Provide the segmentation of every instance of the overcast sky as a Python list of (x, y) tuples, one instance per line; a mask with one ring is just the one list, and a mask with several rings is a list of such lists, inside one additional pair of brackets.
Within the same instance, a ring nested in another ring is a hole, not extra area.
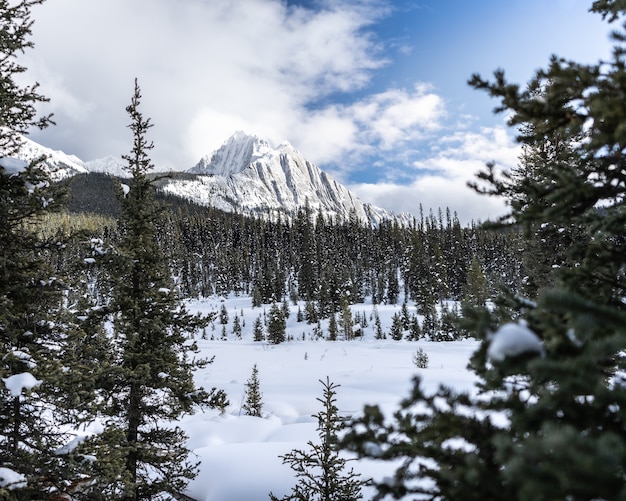
[(494, 160), (504, 167), (515, 165), (518, 152), (514, 131), (506, 129), (504, 117), (491, 114), (497, 103), (466, 85), (473, 72), (485, 76), (502, 67), (513, 82), (524, 83), (555, 54), (583, 62), (594, 62), (609, 55), (608, 27), (598, 15), (587, 13), (591, 0), (318, 0), (49, 0), (33, 9), (35, 47), (23, 57), (30, 79), (37, 80), (51, 101), (46, 110), (54, 112), (57, 125), (42, 132), (32, 132), (31, 139), (87, 160), (129, 152), (131, 139), (125, 107), (129, 104), (136, 76), (143, 91), (143, 114), (152, 119), (153, 160), (160, 169), (186, 170), (213, 151), (238, 129), (261, 137), (276, 145), (287, 139), (308, 158), (357, 193), (365, 201), (393, 210), (417, 213), (420, 202), (426, 211), (447, 206), (465, 222), (493, 217), (504, 211), (500, 201), (474, 195), (465, 185), (486, 162)]

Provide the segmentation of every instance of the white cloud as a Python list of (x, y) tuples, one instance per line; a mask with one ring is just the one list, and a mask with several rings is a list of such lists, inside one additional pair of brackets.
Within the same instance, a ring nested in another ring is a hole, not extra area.
[[(314, 125), (346, 121), (345, 117), (333, 112), (333, 108), (315, 105), (332, 93), (353, 91), (367, 84), (373, 71), (385, 63), (367, 29), (383, 12), (373, 3), (344, 1), (328, 2), (325, 9), (316, 11), (288, 5), (278, 0), (202, 1), (172, 2), (168, 0), (53, 0), (33, 9), (35, 50), (28, 52), (27, 65), (42, 85), (42, 91), (52, 99), (49, 110), (56, 113), (58, 127), (45, 132), (48, 142), (53, 142), (62, 130), (73, 129), (75, 137), (71, 152), (82, 156), (110, 154), (127, 140), (125, 108), (132, 94), (133, 78), (138, 77), (144, 94), (143, 112), (152, 118), (155, 163), (168, 163), (179, 168), (187, 167), (217, 147), (234, 131), (233, 125), (276, 141), (288, 139), (297, 144), (299, 137), (307, 137)], [(321, 147), (331, 152), (338, 148), (332, 145)], [(327, 158), (331, 153), (322, 152), (321, 158)]]
[(33, 8), (35, 49), (27, 53), (25, 61), (30, 76), (41, 82), (41, 91), (52, 99), (48, 111), (54, 111), (57, 126), (33, 135), (33, 139), (88, 160), (128, 152), (130, 141), (125, 110), (132, 94), (134, 77), (138, 77), (143, 93), (143, 113), (154, 122), (149, 136), (156, 144), (151, 156), (158, 167), (186, 169), (217, 148), (236, 130), (257, 134), (275, 144), (287, 139), (309, 159), (334, 173), (343, 182), (354, 172), (379, 166), (378, 176), (386, 183), (353, 185), (362, 199), (393, 210), (416, 211), (421, 201), (425, 208), (447, 206), (469, 219), (485, 219), (502, 205), (475, 195), (464, 185), (489, 159), (507, 165), (514, 163), (516, 151), (505, 129), (483, 129), (473, 133), (462, 127), (455, 133), (448, 132), (446, 102), (428, 84), (383, 89), (348, 100), (355, 90), (366, 88), (373, 74), (387, 63), (369, 28), (385, 13), (379, 1), (327, 0), (316, 10), (294, 7), (280, 0), (189, 0), (183, 3), (166, 0), (51, 0)]
[(356, 184), (349, 186), (359, 197), (376, 205), (399, 212), (409, 212), (418, 215), (420, 203), (426, 215), (431, 210), (436, 214), (439, 208), (447, 208), (456, 213), (463, 224), (475, 221), (493, 219), (505, 214), (507, 210), (503, 200), (477, 194), (467, 186), (468, 182), (474, 180), (477, 172), (484, 169), (486, 162), (495, 161), (500, 169), (506, 170), (515, 166), (520, 152), (520, 147), (503, 126), (502, 127), (482, 128), (477, 132), (471, 131), (457, 131), (440, 139), (435, 150), (426, 158), (414, 163), (415, 170), (412, 175), (408, 171), (403, 173), (405, 177), (411, 175), (412, 181), (405, 183), (391, 181), (386, 183)]

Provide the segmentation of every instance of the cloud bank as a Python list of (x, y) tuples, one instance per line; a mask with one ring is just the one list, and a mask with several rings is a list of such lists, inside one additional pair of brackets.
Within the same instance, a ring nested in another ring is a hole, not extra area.
[[(312, 9), (277, 0), (189, 0), (181, 3), (166, 0), (51, 0), (33, 9), (35, 48), (24, 57), (30, 77), (40, 82), (42, 92), (52, 99), (45, 112), (53, 112), (58, 126), (32, 135), (32, 139), (87, 160), (128, 152), (130, 141), (126, 111), (137, 76), (143, 91), (143, 113), (152, 119), (153, 159), (158, 168), (181, 170), (193, 166), (201, 157), (214, 151), (237, 129), (256, 134), (276, 144), (288, 140), (307, 157), (356, 190), (363, 200), (394, 210), (416, 211), (420, 201), (426, 207), (447, 206), (481, 220), (492, 210), (483, 196), (479, 204), (464, 184), (487, 160), (503, 154), (509, 163), (512, 147), (504, 132), (451, 130), (446, 102), (428, 83), (416, 82), (411, 87), (393, 86), (373, 91), (370, 83), (389, 65), (384, 44), (371, 29), (393, 8), (383, 1), (329, 0), (315, 3)], [(365, 176), (369, 183), (354, 183), (359, 174)], [(495, 133), (503, 137), (494, 144)]]

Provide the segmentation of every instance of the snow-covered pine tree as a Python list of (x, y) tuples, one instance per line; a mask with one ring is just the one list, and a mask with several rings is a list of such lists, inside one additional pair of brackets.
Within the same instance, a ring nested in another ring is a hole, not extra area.
[(274, 302), (271, 307), (268, 316), (267, 337), (269, 342), (273, 344), (279, 344), (285, 341), (286, 337), (286, 321), (279, 305)]
[(264, 341), (265, 337), (263, 325), (260, 314), (255, 320), (253, 327), (253, 340), (256, 342)]
[(228, 312), (224, 303), (222, 303), (220, 310), (220, 316), (219, 314), (220, 322), (223, 326), (224, 325), (228, 324), (229, 320), (229, 316)]
[(252, 370), (251, 376), (246, 383), (245, 395), (245, 401), (242, 408), (246, 415), (257, 417), (262, 417), (262, 409), (263, 405), (262, 400), (262, 393), (260, 389), (260, 383), (258, 375), (258, 369), (256, 364), (254, 364)]
[(147, 176), (153, 167), (148, 154), (153, 145), (145, 136), (151, 126), (150, 120), (144, 118), (139, 108), (141, 96), (139, 85), (135, 80), (134, 94), (127, 110), (130, 116), (133, 144), (130, 154), (124, 156), (132, 178), (120, 193), (122, 237), (116, 248), (105, 256), (109, 270), (112, 294), (108, 308), (112, 321), (111, 359), (115, 362), (102, 379), (104, 385), (100, 390), (105, 431), (84, 444), (83, 451), (96, 457), (91, 472), (93, 480), (85, 494), (89, 499), (126, 500), (156, 499), (165, 496), (176, 496), (197, 473), (197, 465), (189, 459), (184, 434), (180, 428), (163, 426), (163, 422), (173, 422), (200, 406), (222, 407), (226, 401), (225, 392), (214, 388), (209, 392), (195, 386), (192, 376), (193, 370), (212, 361), (191, 359), (190, 355), (198, 351), (191, 337), (209, 323), (210, 318), (189, 314), (174, 289), (170, 272), (156, 241), (157, 223), (160, 211), (154, 199), (154, 181)]
[(294, 472), (298, 483), (293, 488), (291, 494), (279, 498), (270, 492), (270, 500), (275, 501), (356, 501), (362, 498), (361, 490), (364, 482), (352, 468), (347, 470), (348, 460), (340, 456), (337, 446), (338, 442), (338, 435), (343, 426), (336, 404), (336, 390), (340, 385), (332, 383), (327, 376), (326, 381), (319, 380), (323, 387), (323, 398), (316, 398), (323, 406), (322, 410), (313, 416), (318, 420), (317, 428), (319, 439), (319, 443), (308, 442), (309, 450), (305, 451), (295, 449), (281, 457), (284, 464), (288, 464)]
[(1, 499), (44, 499), (52, 492), (60, 492), (75, 473), (66, 456), (55, 452), (68, 440), (57, 424), (67, 422), (61, 412), (68, 402), (64, 363), (58, 358), (64, 349), (65, 337), (61, 319), (63, 281), (51, 265), (62, 241), (45, 239), (41, 230), (42, 218), (62, 205), (62, 193), (53, 186), (41, 158), (29, 163), (15, 159), (25, 134), (33, 127), (44, 128), (51, 123), (50, 116), (38, 117), (37, 106), (48, 99), (38, 93), (37, 85), (23, 85), (26, 68), (17, 61), (18, 56), (33, 45), (30, 39), (32, 26), (31, 8), (44, 2), (40, 0), (0, 1), (0, 263), (0, 436), (0, 477), (4, 478), (0, 492)]
[[(464, 314), (482, 343), (470, 363), (479, 380), (477, 396), (441, 387), (434, 395), (425, 393), (416, 379), (413, 390), (390, 421), (375, 407), (366, 407), (363, 418), (354, 423), (345, 443), (363, 455), (401, 462), (392, 482), (378, 484), (379, 499), (389, 493), (398, 498), (417, 493), (421, 499), (623, 499), (626, 495), (624, 472), (626, 468), (626, 302), (626, 240), (623, 233), (626, 226), (626, 119), (624, 95), (626, 91), (626, 25), (612, 36), (615, 43), (612, 59), (588, 66), (554, 57), (547, 69), (540, 70), (525, 89), (507, 82), (502, 71), (496, 72), (494, 82), (475, 76), (469, 83), (502, 100), (499, 110), (507, 112), (511, 126), (521, 126), (520, 142), (533, 149), (548, 149), (557, 140), (566, 147), (567, 155), (547, 155), (531, 176), (499, 175), (492, 164), (480, 175), (480, 191), (506, 198), (512, 208), (509, 217), (499, 221), (535, 228), (547, 225), (581, 236), (565, 247), (561, 267), (537, 297), (524, 298), (511, 294), (504, 296), (497, 314), (478, 308), (466, 308)], [(624, 3), (617, 0), (596, 0), (591, 9), (611, 21), (626, 18)]]

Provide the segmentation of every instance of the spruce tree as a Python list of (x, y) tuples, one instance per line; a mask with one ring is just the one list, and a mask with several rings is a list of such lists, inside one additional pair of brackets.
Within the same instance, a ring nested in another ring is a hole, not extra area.
[(255, 342), (259, 342), (264, 340), (265, 338), (263, 327), (263, 324), (260, 316), (258, 316), (255, 320), (253, 327), (253, 338)]
[(285, 341), (286, 337), (286, 322), (281, 309), (277, 303), (273, 303), (270, 309), (267, 330), (267, 340), (273, 344), (279, 344)]
[(464, 304), (476, 307), (480, 307), (484, 306), (489, 296), (488, 282), (478, 258), (474, 256), (471, 261), (469, 269), (467, 273), (466, 284), (463, 299)]
[(402, 319), (401, 315), (396, 312), (392, 317), (392, 324), (390, 330), (390, 335), (392, 339), (397, 341), (402, 340), (404, 333), (403, 328)]
[(331, 313), (330, 315), (328, 329), (328, 335), (327, 339), (330, 341), (335, 341), (337, 340), (338, 332), (338, 327), (335, 313)]
[(62, 240), (44, 238), (42, 231), (43, 217), (61, 206), (64, 197), (53, 185), (41, 159), (28, 163), (16, 159), (23, 141), (22, 137), (32, 127), (44, 128), (52, 122), (49, 116), (38, 117), (37, 106), (48, 99), (38, 93), (37, 85), (23, 85), (26, 68), (17, 61), (18, 56), (33, 45), (30, 40), (32, 24), (31, 8), (44, 0), (25, 0), (16, 2), (0, 1), (0, 263), (0, 419), (0, 467), (3, 473), (21, 479), (18, 483), (0, 489), (2, 499), (45, 499), (54, 492), (62, 492), (75, 473), (66, 455), (56, 453), (68, 438), (58, 425), (67, 424), (72, 403), (68, 398), (68, 389), (64, 363), (59, 357), (67, 347), (64, 319), (76, 326), (76, 319), (69, 314), (62, 319), (64, 282), (53, 268)]
[(229, 320), (229, 315), (227, 310), (225, 304), (222, 303), (220, 310), (220, 322), (223, 326), (224, 325), (228, 324)]
[(254, 364), (250, 379), (246, 382), (245, 401), (242, 408), (246, 415), (257, 417), (262, 417), (262, 409), (263, 405), (262, 400), (262, 393), (260, 390), (260, 384), (258, 374), (258, 369), (256, 364)]
[(362, 498), (361, 489), (364, 483), (353, 469), (347, 470), (347, 464), (349, 460), (341, 457), (338, 450), (338, 435), (343, 427), (336, 404), (336, 390), (340, 385), (331, 383), (327, 376), (326, 381), (319, 380), (323, 387), (323, 398), (317, 398), (324, 408), (314, 416), (318, 422), (317, 428), (319, 439), (319, 443), (308, 442), (309, 450), (305, 451), (296, 449), (282, 456), (283, 464), (288, 464), (294, 472), (297, 482), (291, 493), (281, 498), (270, 493), (270, 500), (275, 501), (355, 501)]
[(127, 111), (130, 115), (133, 144), (130, 154), (124, 156), (131, 179), (126, 189), (120, 191), (122, 238), (114, 249), (105, 256), (109, 269), (112, 291), (108, 310), (112, 323), (110, 357), (113, 362), (103, 378), (104, 384), (100, 391), (105, 430), (84, 445), (84, 451), (96, 457), (91, 473), (93, 480), (86, 495), (91, 499), (121, 499), (126, 500), (155, 499), (177, 496), (197, 473), (197, 464), (190, 460), (184, 432), (177, 426), (167, 427), (164, 422), (173, 422), (200, 406), (219, 406), (225, 403), (224, 391), (214, 389), (209, 392), (195, 386), (192, 376), (193, 371), (211, 361), (191, 359), (197, 348), (191, 337), (209, 323), (210, 318), (188, 314), (174, 287), (169, 270), (156, 239), (160, 211), (154, 199), (154, 182), (147, 176), (153, 167), (148, 154), (153, 145), (145, 137), (152, 124), (140, 112), (141, 92), (136, 80), (134, 93)]
[[(615, 45), (612, 59), (588, 66), (556, 57), (523, 89), (506, 81), (503, 71), (497, 71), (492, 82), (475, 75), (469, 83), (502, 100), (498, 110), (507, 112), (511, 126), (521, 126), (519, 140), (535, 150), (548, 149), (556, 137), (566, 148), (564, 155), (547, 155), (531, 176), (518, 177), (499, 173), (495, 165), (489, 165), (475, 186), (485, 193), (506, 198), (512, 212), (500, 221), (536, 229), (545, 224), (580, 236), (563, 248), (563, 264), (536, 297), (524, 298), (509, 292), (503, 294), (494, 313), (482, 308), (465, 308), (466, 323), (482, 342), (469, 364), (478, 378), (478, 395), (441, 388), (433, 395), (425, 393), (418, 378), (412, 391), (390, 421), (377, 407), (366, 407), (363, 418), (356, 421), (345, 443), (365, 456), (401, 462), (392, 482), (378, 484), (379, 499), (389, 493), (398, 498), (413, 493), (424, 499), (500, 499), (505, 500), (592, 499), (622, 499), (626, 497), (626, 394), (624, 383), (626, 340), (626, 239), (626, 184), (624, 161), (626, 146), (624, 99), (626, 76), (626, 27), (613, 35)], [(591, 9), (612, 21), (626, 17), (624, 3), (616, 0), (597, 0)]]

